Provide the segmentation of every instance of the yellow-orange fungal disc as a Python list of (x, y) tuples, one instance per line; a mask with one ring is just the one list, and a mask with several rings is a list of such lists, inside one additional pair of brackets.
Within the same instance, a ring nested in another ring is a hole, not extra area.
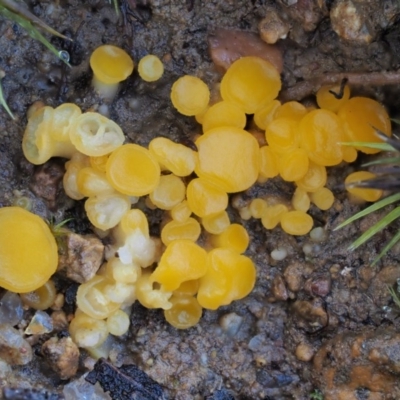
[(252, 200), (249, 207), (250, 207), (250, 211), (253, 218), (257, 218), (258, 219), (262, 218), (268, 207), (267, 203), (264, 199), (258, 198)]
[(308, 170), (309, 164), (309, 159), (307, 154), (305, 150), (300, 148), (292, 149), (283, 154), (279, 160), (278, 166), (281, 177), (286, 181), (290, 182), (297, 181), (303, 178), (306, 174)]
[(179, 222), (183, 222), (187, 220), (190, 216), (192, 212), (190, 208), (189, 207), (187, 200), (183, 200), (182, 202), (173, 207), (170, 211), (171, 218)]
[(117, 257), (111, 257), (107, 262), (107, 263), (98, 274), (104, 275), (106, 277), (116, 282), (128, 284), (135, 283), (141, 274), (141, 269), (139, 265), (135, 263), (125, 264)]
[(247, 189), (253, 185), (257, 179), (259, 168), (259, 147), (255, 138), (249, 133), (238, 128), (230, 127), (218, 127), (210, 130), (199, 138), (195, 143), (198, 149), (198, 162), (195, 169), (196, 174), (201, 178), (209, 181), (221, 189), (229, 193), (242, 191)]
[(311, 216), (302, 211), (298, 211), (290, 211), (282, 215), (281, 220), (281, 226), (283, 230), (287, 233), (291, 235), (297, 236), (304, 235), (310, 232), (312, 228), (313, 224), (313, 220)]
[(25, 210), (19, 207), (2, 207), (0, 213), (0, 286), (10, 291), (20, 293), (24, 293), (36, 290), (45, 284), (56, 271), (58, 260), (57, 244), (48, 226), (40, 217)]
[[(344, 104), (338, 111), (338, 115), (343, 124), (345, 136), (344, 135), (345, 141), (354, 142), (383, 142), (376, 135), (375, 127), (389, 137), (391, 136), (391, 123), (388, 115), (384, 107), (375, 100), (363, 97), (353, 97)], [(375, 154), (381, 150), (362, 147), (355, 147), (359, 150), (368, 154)]]
[(277, 108), (274, 114), (274, 119), (285, 118), (291, 119), (296, 121), (300, 121), (307, 113), (308, 112), (305, 106), (302, 104), (296, 101), (290, 101), (288, 102), (283, 104)]
[(181, 296), (177, 297), (173, 296), (170, 300), (172, 306), (169, 310), (165, 310), (164, 313), (165, 318), (169, 324), (178, 329), (187, 329), (196, 325), (199, 321), (201, 317), (202, 313), (202, 308), (199, 304), (196, 298), (192, 296)]
[(98, 346), (105, 342), (109, 334), (106, 322), (105, 320), (97, 319), (91, 317), (82, 312), (78, 313), (78, 309), (74, 317), (69, 326), (69, 332), (73, 341), (80, 347), (85, 348), (89, 348), (93, 347)]
[(161, 239), (164, 245), (169, 245), (172, 241), (182, 239), (188, 240), (196, 242), (199, 237), (201, 233), (201, 228), (200, 223), (196, 220), (192, 218), (188, 218), (185, 222), (180, 222), (172, 220), (164, 226), (161, 232)]
[(311, 201), (320, 209), (323, 210), (327, 210), (332, 207), (332, 206), (334, 202), (334, 196), (332, 192), (332, 191), (325, 187), (319, 189), (313, 193), (310, 194)]
[(310, 207), (310, 198), (307, 192), (302, 189), (298, 187), (297, 187), (293, 195), (291, 202), (294, 209), (300, 211), (307, 212)]
[(264, 214), (261, 219), (262, 224), (265, 228), (270, 230), (275, 228), (281, 221), (281, 219), (284, 214), (288, 212), (288, 208), (286, 205), (282, 204), (276, 204), (270, 206), (265, 210)]
[(138, 68), (138, 72), (140, 76), (144, 81), (148, 82), (152, 82), (156, 81), (161, 78), (164, 72), (164, 67), (162, 62), (157, 56), (153, 55), (147, 55), (139, 61)]
[(196, 152), (185, 146), (174, 142), (167, 138), (157, 137), (150, 142), (149, 146), (149, 150), (155, 157), (162, 167), (181, 177), (190, 175), (194, 171), (196, 159)]
[(121, 310), (117, 310), (108, 317), (106, 322), (109, 333), (116, 336), (120, 336), (124, 334), (128, 331), (130, 323), (130, 319), (128, 314), (125, 312)]
[(190, 240), (175, 240), (167, 246), (156, 269), (151, 276), (151, 281), (160, 283), (166, 291), (174, 291), (185, 281), (201, 278), (206, 272), (206, 258), (207, 254), (205, 250)]
[(284, 154), (288, 151), (299, 147), (299, 143), (300, 139), (298, 132), (298, 122), (287, 118), (280, 118), (272, 121), (267, 127), (265, 135), (268, 144), (271, 150), (280, 155)]
[(349, 174), (345, 180), (346, 190), (350, 193), (366, 201), (370, 202), (374, 202), (380, 199), (384, 191), (378, 189), (374, 189), (360, 188), (355, 187), (353, 188), (349, 186), (352, 183), (360, 182), (366, 180), (372, 179), (376, 177), (376, 175), (370, 172), (366, 171), (360, 171)]
[(196, 77), (188, 75), (185, 75), (177, 80), (173, 85), (171, 91), (171, 95), (170, 95), (173, 106), (182, 114), (188, 116), (194, 116), (201, 113), (207, 108), (210, 98), (210, 91), (206, 84), (200, 79)]
[(110, 183), (117, 191), (130, 196), (143, 196), (152, 192), (157, 186), (160, 180), (160, 168), (156, 159), (150, 151), (136, 144), (126, 144), (116, 149), (110, 156), (106, 165), (106, 174)]
[(100, 172), (96, 170), (91, 167), (86, 167), (79, 170), (77, 177), (77, 183), (78, 191), (86, 197), (90, 197), (95, 196), (102, 194), (110, 194), (116, 191), (114, 189), (109, 183), (104, 172)]
[(279, 73), (271, 63), (257, 57), (242, 57), (233, 63), (228, 69), (221, 81), (221, 95), (224, 100), (232, 102), (236, 104), (248, 114), (253, 114), (264, 107), (276, 98), (281, 88), (281, 81)]
[(230, 225), (220, 234), (212, 237), (212, 242), (215, 247), (228, 248), (233, 250), (239, 253), (245, 252), (249, 244), (249, 236), (246, 229), (242, 225), (234, 223)]
[(61, 157), (70, 158), (76, 151), (68, 136), (61, 141), (53, 136), (54, 109), (48, 106), (46, 106), (41, 108), (33, 114), (29, 120), (23, 136), (22, 145), (22, 149), (26, 158), (33, 164), (37, 165), (42, 164), (49, 160), (52, 157)]
[(97, 171), (102, 172), (106, 172), (106, 165), (109, 155), (107, 154), (108, 155), (98, 156), (97, 157), (95, 156), (89, 157), (90, 162), (90, 166)]
[(200, 284), (197, 296), (197, 300), (201, 306), (207, 309), (215, 310), (221, 306), (230, 304), (234, 300), (238, 300), (248, 295), (254, 287), (256, 276), (256, 271), (253, 262), (248, 258), (235, 252), (234, 250), (225, 248), (220, 248), (212, 250), (208, 253), (207, 260), (207, 273), (200, 280)]
[(272, 102), (271, 102), (261, 109), (255, 112), (254, 115), (254, 122), (256, 123), (257, 127), (263, 130), (265, 130), (269, 124), (274, 119), (275, 113), (277, 109), (281, 104), (281, 102), (277, 100), (272, 100)]
[(113, 121), (97, 113), (91, 112), (86, 112), (73, 120), (69, 133), (71, 141), (78, 151), (89, 156), (102, 156), (108, 154), (122, 145), (125, 139), (125, 137), (120, 127)]
[(201, 223), (205, 230), (209, 233), (217, 235), (218, 234), (222, 233), (230, 224), (230, 220), (227, 212), (226, 211), (222, 211), (222, 212), (205, 217), (201, 219)]
[(344, 135), (342, 123), (336, 114), (327, 110), (318, 109), (310, 112), (300, 121), (300, 147), (305, 149), (310, 160), (317, 164), (325, 166), (331, 166), (339, 164), (343, 158), (341, 142), (343, 143)]
[(167, 175), (162, 175), (157, 186), (154, 191), (150, 193), (150, 198), (153, 204), (157, 206), (159, 209), (166, 210), (171, 210), (175, 206), (182, 202), (185, 197), (186, 188), (182, 180), (178, 177), (173, 174)]
[(204, 217), (222, 212), (228, 207), (228, 197), (227, 193), (205, 179), (199, 178), (195, 178), (188, 184), (186, 192), (187, 200), (189, 207), (193, 213), (200, 217)]
[(327, 180), (327, 176), (326, 167), (321, 165), (316, 164), (309, 160), (309, 166), (306, 175), (302, 178), (296, 181), (296, 185), (300, 188), (307, 192), (313, 192), (319, 189), (325, 185)]
[(89, 158), (83, 154), (76, 152), (70, 160), (65, 163), (66, 172), (63, 177), (63, 186), (66, 193), (69, 197), (75, 200), (80, 200), (85, 197), (79, 190), (77, 181), (79, 172), (84, 168), (88, 167), (90, 165)]
[(149, 238), (149, 230), (148, 221), (146, 216), (141, 210), (137, 209), (131, 209), (125, 214), (124, 214), (118, 226), (114, 229), (113, 234), (117, 239), (122, 240), (132, 233), (137, 229), (147, 238)]
[(151, 271), (145, 271), (138, 280), (136, 286), (136, 290), (137, 298), (142, 305), (147, 308), (161, 308), (165, 310), (171, 308), (172, 305), (169, 300), (172, 295), (172, 291), (167, 291), (162, 287), (159, 288), (155, 287), (154, 282), (151, 277)]
[(243, 110), (237, 105), (231, 102), (227, 101), (221, 101), (209, 107), (203, 118), (202, 124), (203, 126), (203, 132), (207, 132), (209, 130), (213, 128), (224, 126), (232, 126), (243, 129), (246, 124), (246, 116)]
[(102, 82), (108, 84), (114, 84), (126, 79), (133, 71), (134, 65), (130, 56), (121, 48), (111, 45), (102, 45), (95, 50), (91, 55), (90, 60), (90, 65), (96, 78)]
[(180, 296), (193, 296), (197, 294), (200, 282), (199, 279), (195, 279), (197, 280), (192, 280), (183, 282), (173, 293), (174, 298), (175, 297)]
[(80, 285), (77, 292), (77, 298), (76, 296), (77, 305), (84, 313), (95, 319), (104, 319), (106, 318), (119, 308), (120, 304), (113, 302), (106, 296), (105, 292), (106, 286), (113, 283), (104, 276), (96, 275), (86, 283)]
[(93, 197), (88, 198), (85, 203), (85, 209), (89, 220), (97, 229), (106, 230), (115, 227), (120, 222), (123, 215), (127, 213), (131, 206), (129, 197), (115, 193), (103, 194)]
[(260, 154), (260, 166), (259, 171), (258, 182), (262, 183), (266, 181), (270, 178), (276, 177), (279, 173), (278, 164), (278, 158), (276, 153), (268, 146), (263, 146), (259, 148)]
[(195, 115), (195, 120), (200, 124), (204, 123), (203, 122), (204, 117), (209, 108), (209, 105), (205, 110), (200, 113)]
[(70, 141), (69, 131), (71, 127), (72, 121), (78, 117), (82, 114), (81, 109), (76, 105), (72, 103), (64, 103), (54, 109), (53, 115), (52, 126), (52, 135), (54, 139), (61, 142), (65, 142), (64, 145), (71, 142)]
[(355, 147), (351, 146), (342, 146), (343, 157), (343, 161), (348, 162), (346, 163), (351, 163), (355, 161), (357, 159), (358, 153)]
[(318, 106), (322, 109), (326, 109), (336, 113), (342, 105), (343, 105), (349, 100), (350, 96), (350, 89), (348, 85), (345, 85), (341, 94), (341, 84), (336, 85), (329, 85), (323, 86), (317, 91), (316, 98)]
[(21, 293), (20, 297), (24, 305), (33, 308), (37, 310), (45, 310), (53, 305), (56, 298), (57, 292), (53, 281), (49, 280), (42, 286), (33, 291), (25, 293)]

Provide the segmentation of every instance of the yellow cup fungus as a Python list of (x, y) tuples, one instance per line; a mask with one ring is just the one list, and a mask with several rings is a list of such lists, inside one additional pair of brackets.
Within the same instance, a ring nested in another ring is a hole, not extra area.
[(148, 82), (152, 82), (156, 81), (160, 79), (164, 72), (164, 67), (162, 62), (157, 56), (153, 55), (147, 55), (140, 60), (138, 66), (138, 72), (140, 76), (144, 81)]
[(243, 57), (234, 62), (227, 71), (221, 81), (221, 95), (224, 100), (232, 102), (238, 105), (246, 114), (253, 114), (264, 107), (274, 99), (276, 98), (281, 87), (280, 75), (274, 66), (269, 62), (257, 57)]
[(343, 142), (344, 136), (343, 128), (340, 119), (332, 112), (328, 110), (317, 109), (310, 112), (301, 120), (299, 128), (300, 132), (300, 146), (305, 149), (310, 159), (315, 163), (324, 166), (331, 166), (339, 164), (343, 159), (343, 155), (341, 146), (341, 142)]
[(124, 141), (125, 137), (120, 127), (113, 121), (97, 113), (88, 112), (81, 115), (74, 120), (70, 129), (70, 135), (71, 141), (80, 153), (90, 156), (103, 156), (120, 147)]
[(130, 56), (121, 48), (111, 45), (102, 45), (93, 52), (90, 58), (90, 65), (94, 74), (92, 83), (94, 87), (100, 95), (106, 98), (113, 98), (118, 90), (118, 84), (132, 74), (134, 66), (134, 64)]
[(224, 126), (233, 126), (244, 130), (246, 123), (246, 116), (244, 112), (240, 107), (233, 103), (226, 101), (222, 101), (210, 106), (204, 115), (202, 122), (203, 132), (207, 132), (209, 130), (213, 128)]
[(199, 304), (196, 298), (192, 296), (173, 296), (170, 300), (172, 307), (164, 312), (165, 319), (173, 326), (178, 329), (186, 329), (191, 327), (197, 324), (201, 318), (202, 312), (202, 308)]
[(210, 97), (210, 92), (206, 84), (200, 79), (196, 77), (188, 75), (185, 75), (177, 80), (173, 85), (171, 91), (171, 100), (174, 107), (182, 114), (188, 116), (193, 116), (201, 113), (207, 108)]
[(0, 279), (0, 286), (13, 292), (22, 293), (30, 292), (40, 288), (46, 283), (56, 270), (58, 262), (58, 255), (56, 242), (47, 224), (38, 216), (18, 207), (2, 207), (0, 211), (0, 266), (1, 270)]
[(259, 168), (259, 147), (256, 139), (248, 132), (238, 128), (232, 127), (219, 127), (210, 130), (194, 142), (198, 149), (198, 162), (195, 169), (196, 174), (202, 179), (207, 180), (228, 193), (237, 192), (245, 190), (252, 186), (257, 179)]
[(201, 228), (200, 224), (196, 219), (192, 218), (188, 218), (186, 221), (180, 222), (173, 220), (167, 223), (163, 228), (161, 232), (161, 239), (164, 244), (168, 245), (175, 240), (183, 239), (190, 240), (196, 243), (201, 233)]
[(171, 210), (175, 206), (179, 204), (184, 200), (185, 196), (186, 188), (181, 178), (180, 178), (173, 174), (166, 175), (162, 175), (159, 180), (158, 184), (154, 190), (154, 191), (150, 193), (150, 198), (153, 204), (160, 209), (165, 210)]
[(316, 95), (316, 99), (318, 106), (322, 109), (329, 110), (333, 112), (337, 112), (341, 106), (345, 104), (349, 100), (350, 96), (350, 89), (348, 85), (343, 86), (343, 91), (341, 94), (341, 88), (338, 84), (336, 85), (327, 85), (323, 86), (317, 91)]
[(345, 180), (346, 190), (353, 195), (359, 198), (369, 202), (374, 202), (380, 199), (382, 195), (383, 191), (378, 189), (360, 188), (356, 187), (352, 187), (351, 184), (375, 178), (377, 176), (371, 172), (365, 171), (360, 171), (349, 174)]
[[(345, 102), (338, 112), (338, 115), (344, 128), (344, 141), (353, 142), (381, 142), (382, 140), (377, 137), (375, 129), (379, 130), (389, 137), (391, 136), (391, 125), (389, 116), (383, 106), (375, 100), (363, 97), (354, 97)], [(357, 149), (368, 154), (373, 154), (379, 152), (379, 150), (360, 146), (356, 146)]]
[(295, 210), (296, 211), (289, 211), (283, 214), (280, 221), (282, 229), (287, 233), (295, 236), (304, 235), (310, 232), (312, 228), (313, 224), (313, 220), (311, 216), (307, 214), (303, 211), (299, 211)]
[(160, 180), (160, 168), (157, 161), (150, 151), (141, 146), (134, 144), (126, 144), (116, 149), (109, 157), (106, 166), (106, 171), (107, 177), (112, 186), (119, 192), (132, 196), (142, 196), (151, 193), (157, 186)]
[(178, 288), (180, 284), (186, 281), (200, 278), (207, 272), (206, 261), (207, 254), (205, 250), (190, 240), (180, 239), (171, 242), (166, 248), (155, 271), (152, 273), (151, 277), (152, 281), (160, 283), (166, 291), (172, 291)]

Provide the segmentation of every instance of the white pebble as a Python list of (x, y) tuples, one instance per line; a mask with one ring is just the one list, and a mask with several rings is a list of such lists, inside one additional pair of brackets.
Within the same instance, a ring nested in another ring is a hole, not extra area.
[(276, 249), (274, 249), (271, 253), (271, 257), (276, 261), (280, 261), (286, 258), (288, 254), (288, 252), (286, 248), (282, 248), (280, 247)]
[(321, 242), (327, 239), (326, 231), (321, 227), (318, 227), (311, 230), (310, 235), (311, 240), (315, 242)]

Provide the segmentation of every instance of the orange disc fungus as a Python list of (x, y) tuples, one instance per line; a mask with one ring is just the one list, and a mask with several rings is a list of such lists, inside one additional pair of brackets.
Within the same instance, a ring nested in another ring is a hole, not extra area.
[(89, 156), (102, 156), (108, 154), (122, 145), (125, 139), (125, 137), (120, 127), (113, 121), (97, 113), (87, 112), (76, 118), (71, 126), (70, 133), (70, 137), (71, 141), (78, 151)]
[(0, 209), (0, 267), (1, 271), (0, 278), (0, 286), (13, 292), (24, 293), (32, 291), (37, 289), (44, 285), (55, 271), (58, 263), (58, 255), (56, 242), (47, 224), (38, 216), (18, 207), (5, 207)]
[(337, 112), (341, 106), (345, 104), (349, 100), (350, 96), (350, 89), (348, 85), (345, 85), (344, 87), (342, 96), (337, 97), (341, 89), (339, 84), (335, 85), (323, 86), (319, 89), (316, 95), (316, 100), (318, 105), (321, 109), (325, 109), (329, 110), (333, 112)]
[(160, 178), (160, 168), (157, 161), (150, 151), (141, 146), (134, 144), (125, 144), (114, 151), (110, 156), (106, 165), (106, 172), (108, 180), (115, 189), (122, 193), (132, 196), (143, 196), (152, 192), (158, 185)]
[(355, 187), (351, 187), (350, 183), (355, 183), (370, 179), (376, 178), (376, 175), (370, 172), (366, 171), (358, 171), (348, 175), (345, 180), (346, 190), (350, 193), (366, 201), (374, 202), (380, 199), (382, 195), (383, 191), (378, 189), (360, 188)]
[(252, 114), (266, 106), (277, 96), (281, 87), (281, 81), (279, 73), (273, 65), (267, 61), (257, 57), (243, 57), (234, 62), (228, 69), (221, 82), (221, 95), (224, 100), (232, 102), (236, 104), (248, 114)]
[(175, 108), (182, 114), (188, 116), (193, 116), (202, 112), (207, 108), (210, 97), (210, 92), (206, 84), (200, 79), (196, 77), (188, 75), (185, 75), (177, 80), (173, 85), (171, 91), (171, 101)]
[(258, 177), (259, 165), (259, 147), (256, 139), (249, 133), (236, 127), (218, 127), (210, 130), (196, 141), (196, 145), (198, 149), (198, 162), (195, 171), (199, 177), (212, 183), (221, 189), (229, 193), (237, 192), (245, 190), (254, 184)]
[(341, 144), (344, 138), (344, 134), (342, 124), (337, 115), (330, 111), (319, 109), (310, 112), (300, 121), (300, 147), (306, 150), (309, 158), (315, 163), (324, 166), (331, 166), (339, 164), (343, 158)]
[[(376, 134), (375, 128), (379, 130), (388, 136), (391, 136), (391, 125), (389, 117), (383, 106), (375, 100), (363, 97), (354, 97), (347, 101), (338, 111), (338, 115), (341, 120), (344, 127), (345, 139), (351, 142), (379, 142), (383, 141), (379, 139)], [(373, 154), (381, 151), (377, 149), (362, 147), (355, 147), (361, 151), (368, 154)]]
[(169, 291), (177, 289), (183, 282), (190, 280), (197, 279), (205, 275), (207, 269), (206, 262), (207, 255), (205, 250), (190, 240), (185, 240), (176, 240), (170, 243), (163, 254), (157, 268), (156, 269), (151, 276), (151, 280), (160, 283), (163, 289)]
[(96, 90), (105, 97), (112, 98), (116, 93), (118, 89), (118, 83), (126, 79), (133, 72), (134, 64), (130, 56), (125, 51), (118, 47), (110, 45), (104, 45), (97, 48), (92, 54), (90, 58), (90, 65), (94, 73), (93, 84)]
[(284, 231), (289, 234), (295, 236), (304, 235), (310, 232), (312, 228), (313, 224), (313, 220), (311, 216), (302, 211), (296, 211), (290, 211), (282, 215), (281, 220), (281, 226)]
[(208, 109), (204, 115), (202, 122), (203, 128), (203, 132), (206, 132), (211, 129), (216, 127), (225, 126), (234, 126), (243, 129), (246, 124), (246, 116), (244, 112), (240, 107), (233, 103), (226, 101), (222, 101), (213, 105)]
[(138, 72), (140, 76), (144, 81), (151, 82), (156, 81), (162, 77), (164, 71), (164, 67), (161, 61), (157, 56), (153, 55), (147, 55), (139, 61), (138, 68)]
[(173, 296), (170, 300), (172, 306), (169, 310), (165, 310), (164, 313), (165, 319), (174, 327), (178, 329), (186, 329), (191, 327), (197, 324), (201, 317), (202, 313), (202, 309), (195, 297), (191, 296)]
[(207, 272), (200, 280), (200, 285), (197, 297), (199, 304), (203, 307), (208, 309), (215, 310), (220, 306), (230, 304), (232, 301), (241, 299), (248, 295), (254, 287), (256, 276), (256, 270), (254, 264), (248, 257), (244, 256), (229, 248), (218, 248), (209, 252), (207, 256)]

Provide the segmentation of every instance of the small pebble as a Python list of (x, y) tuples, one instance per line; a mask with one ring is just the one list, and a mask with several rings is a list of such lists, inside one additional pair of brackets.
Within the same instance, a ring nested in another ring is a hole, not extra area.
[(295, 353), (296, 357), (301, 361), (305, 361), (306, 362), (310, 361), (313, 357), (314, 355), (314, 351), (312, 347), (308, 344), (304, 343), (300, 343), (297, 347)]
[(222, 329), (231, 337), (235, 336), (239, 330), (242, 324), (243, 320), (243, 318), (235, 313), (230, 313), (224, 315), (220, 318), (219, 323)]
[(15, 293), (7, 291), (1, 299), (0, 304), (0, 324), (8, 324), (14, 326), (18, 324), (22, 319), (23, 315), (23, 311), (22, 302), (19, 295)]
[(38, 335), (51, 332), (53, 329), (53, 323), (52, 319), (46, 312), (39, 310), (34, 314), (34, 315), (32, 319), (27, 328), (26, 328), (24, 333), (27, 335)]
[(274, 249), (271, 253), (271, 258), (277, 261), (281, 261), (285, 259), (287, 257), (288, 253), (287, 249), (285, 248), (280, 247), (276, 249)]

